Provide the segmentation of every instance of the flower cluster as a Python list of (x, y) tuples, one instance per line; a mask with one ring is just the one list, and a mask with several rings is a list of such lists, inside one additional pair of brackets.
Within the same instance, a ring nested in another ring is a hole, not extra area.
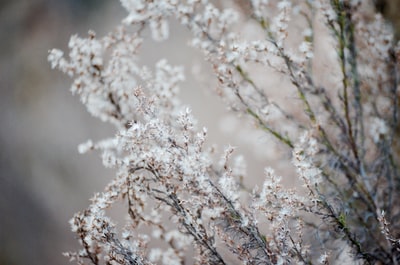
[[(53, 68), (57, 68), (75, 79), (71, 88), (92, 115), (115, 126), (116, 136), (96, 142), (90, 140), (79, 146), (79, 153), (95, 150), (101, 152), (104, 166), (114, 168), (116, 176), (101, 193), (95, 194), (88, 209), (75, 215), (71, 222), (72, 230), (78, 235), (82, 250), (65, 254), (79, 263), (106, 264), (329, 264), (343, 256), (340, 250), (349, 249), (345, 259), (370, 264), (396, 264), (400, 262), (398, 242), (400, 208), (396, 203), (399, 198), (400, 173), (398, 167), (398, 90), (400, 49), (394, 43), (390, 29), (380, 15), (360, 1), (333, 0), (253, 1), (164, 0), (121, 0), (128, 14), (119, 26), (105, 37), (99, 38), (91, 30), (86, 38), (71, 36), (69, 57), (59, 50), (51, 50), (48, 58)], [(140, 64), (140, 48), (146, 40), (144, 32), (149, 28), (154, 41), (168, 40), (171, 20), (176, 20), (192, 34), (190, 45), (200, 50), (213, 70), (217, 86), (216, 90), (229, 109), (253, 121), (258, 129), (272, 136), (285, 153), (288, 167), (294, 166), (296, 176), (301, 184), (297, 189), (286, 188), (272, 168), (266, 165), (261, 188), (242, 185), (248, 177), (243, 157), (235, 155), (234, 147), (227, 147), (220, 161), (215, 149), (206, 144), (207, 129), (199, 127), (190, 109), (179, 101), (179, 88), (185, 77), (182, 67), (172, 66), (163, 58), (154, 67)], [(287, 81), (279, 88), (293, 96), (273, 100), (274, 89), (265, 80), (265, 72), (274, 72)], [(124, 201), (127, 214), (126, 224), (118, 225), (109, 217), (107, 210)]]

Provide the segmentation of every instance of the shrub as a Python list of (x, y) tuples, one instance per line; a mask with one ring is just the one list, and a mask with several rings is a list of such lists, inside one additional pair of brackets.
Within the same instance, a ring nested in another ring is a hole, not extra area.
[[(79, 146), (79, 151), (97, 150), (101, 152), (104, 165), (116, 169), (116, 176), (101, 193), (96, 194), (87, 209), (76, 214), (71, 221), (72, 231), (76, 233), (83, 249), (65, 254), (80, 264), (184, 264), (193, 262), (197, 264), (310, 264), (323, 263), (398, 264), (400, 260), (398, 189), (400, 182), (398, 166), (398, 116), (399, 46), (395, 45), (390, 27), (365, 1), (325, 0), (272, 1), (262, 0), (243, 1), (173, 0), (120, 0), (128, 14), (121, 24), (106, 36), (98, 39), (92, 30), (86, 38), (72, 36), (69, 45), (70, 51), (67, 59), (60, 50), (50, 50), (49, 59), (52, 66), (74, 78), (71, 91), (78, 96), (92, 115), (115, 126), (116, 136), (97, 142), (90, 141)], [(206, 145), (207, 130), (199, 128), (189, 109), (178, 100), (179, 84), (185, 78), (182, 67), (170, 66), (166, 60), (160, 60), (153, 69), (139, 64), (138, 58), (146, 30), (150, 29), (153, 40), (162, 41), (169, 37), (169, 24), (178, 22), (187, 29), (192, 35), (191, 45), (200, 50), (214, 72), (213, 78), (218, 81), (217, 92), (231, 111), (254, 121), (256, 128), (272, 136), (283, 151), (292, 155), (285, 163), (295, 166), (297, 178), (305, 185), (296, 189), (285, 188), (272, 168), (266, 167), (263, 185), (259, 188), (242, 185), (247, 177), (242, 159), (233, 159), (234, 148), (228, 147), (219, 161), (214, 150)], [(269, 95), (275, 88), (265, 86), (259, 76), (272, 70), (291, 83), (285, 87), (298, 95), (278, 104)], [(117, 227), (105, 211), (120, 201), (126, 202), (128, 218), (123, 227)]]

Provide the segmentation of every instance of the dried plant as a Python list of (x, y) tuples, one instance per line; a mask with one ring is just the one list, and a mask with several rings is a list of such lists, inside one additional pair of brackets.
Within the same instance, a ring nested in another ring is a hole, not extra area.
[[(86, 38), (71, 36), (68, 59), (60, 50), (50, 50), (49, 59), (52, 66), (74, 78), (72, 89), (92, 115), (114, 125), (117, 131), (116, 136), (97, 142), (90, 141), (79, 146), (79, 151), (100, 150), (105, 167), (116, 168), (116, 176), (101, 193), (94, 196), (89, 207), (71, 220), (72, 229), (78, 236), (82, 250), (65, 254), (80, 264), (334, 264), (396, 264), (400, 263), (399, 191), (400, 179), (398, 166), (399, 138), (398, 114), (399, 46), (394, 43), (391, 29), (367, 1), (325, 0), (268, 1), (264, 0), (239, 1), (177, 0), (120, 0), (128, 14), (119, 27), (103, 38), (97, 38), (93, 31)], [(160, 60), (153, 69), (139, 64), (140, 50), (145, 31), (149, 28), (153, 39), (159, 42), (168, 39), (170, 21), (177, 21), (192, 33), (191, 45), (200, 50), (214, 71), (214, 77), (218, 82), (217, 92), (231, 110), (254, 121), (258, 130), (264, 131), (280, 143), (281, 150), (293, 154), (287, 163), (296, 167), (296, 176), (304, 185), (295, 189), (286, 189), (272, 168), (266, 167), (263, 185), (259, 188), (242, 186), (242, 180), (247, 178), (243, 159), (234, 159), (234, 148), (228, 147), (219, 161), (214, 150), (206, 145), (207, 130), (198, 128), (190, 110), (178, 100), (179, 83), (185, 78), (183, 68), (169, 65), (166, 60)], [(268, 94), (275, 89), (262, 84), (256, 74), (271, 69), (292, 83), (286, 87), (297, 94), (295, 102), (301, 102), (300, 110), (289, 101), (284, 104), (275, 103)], [(124, 226), (114, 224), (106, 210), (120, 201), (126, 202), (128, 218)], [(334, 54), (328, 67), (321, 67), (328, 55)], [(243, 34), (243, 27), (254, 34)]]

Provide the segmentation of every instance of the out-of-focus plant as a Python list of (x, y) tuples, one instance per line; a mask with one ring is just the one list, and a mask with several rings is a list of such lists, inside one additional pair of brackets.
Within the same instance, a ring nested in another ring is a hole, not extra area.
[[(92, 115), (114, 125), (117, 131), (116, 136), (97, 142), (89, 141), (78, 148), (83, 153), (92, 149), (101, 151), (104, 165), (116, 169), (116, 176), (101, 193), (95, 195), (89, 207), (71, 220), (72, 230), (77, 234), (83, 250), (65, 254), (80, 264), (184, 264), (192, 262), (196, 264), (310, 264), (344, 262), (342, 250), (348, 251), (347, 262), (367, 264), (396, 264), (400, 263), (399, 219), (398, 120), (399, 47), (393, 42), (392, 31), (379, 14), (375, 13), (364, 1), (326, 0), (269, 1), (265, 0), (240, 1), (174, 0), (120, 0), (128, 14), (121, 25), (104, 37), (98, 39), (93, 31), (85, 38), (73, 36), (69, 43), (70, 52), (67, 59), (60, 50), (49, 51), (50, 64), (74, 78), (72, 89)], [(208, 130), (199, 128), (189, 109), (178, 100), (179, 83), (184, 79), (183, 68), (172, 66), (162, 59), (152, 68), (139, 64), (140, 48), (144, 40), (143, 31), (149, 27), (153, 40), (160, 41), (168, 39), (170, 20), (175, 20), (192, 33), (191, 45), (200, 50), (213, 69), (218, 85), (217, 92), (231, 110), (254, 121), (258, 129), (272, 135), (292, 157), (287, 163), (295, 166), (297, 176), (304, 185), (296, 190), (284, 188), (281, 181), (271, 168), (266, 167), (263, 187), (252, 189), (241, 184), (247, 177), (243, 159), (233, 156), (234, 148), (228, 147), (219, 161), (215, 160), (214, 149), (205, 145)], [(274, 88), (264, 86), (255, 75), (263, 73), (262, 69), (272, 69), (291, 82), (288, 88), (296, 93), (296, 99), (287, 99), (285, 104), (274, 103), (268, 95)], [(127, 202), (128, 219), (119, 230), (105, 211), (119, 201)], [(321, 67), (326, 54), (335, 54), (328, 67)], [(291, 100), (301, 103), (301, 109), (293, 109)], [(244, 26), (255, 34), (242, 34)]]

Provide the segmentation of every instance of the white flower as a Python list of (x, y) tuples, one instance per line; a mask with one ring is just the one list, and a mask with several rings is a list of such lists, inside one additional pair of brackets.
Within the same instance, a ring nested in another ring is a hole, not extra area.
[(389, 131), (389, 130), (384, 120), (381, 119), (377, 117), (373, 117), (375, 118), (372, 118), (370, 127), (370, 131), (369, 131), (372, 138), (375, 143), (379, 143), (387, 134)]
[(53, 49), (49, 51), (48, 59), (51, 64), (51, 68), (53, 69), (59, 65), (60, 63), (64, 53), (60, 50), (58, 49)]
[(321, 264), (327, 264), (329, 256), (330, 255), (326, 252), (324, 253), (319, 257), (318, 262)]
[(83, 143), (78, 146), (78, 150), (80, 154), (86, 153), (88, 150), (93, 149), (94, 145), (92, 141), (93, 140), (88, 140), (87, 142)]
[(307, 60), (308, 59), (313, 58), (312, 46), (310, 42), (303, 41), (300, 45), (299, 48), (300, 52), (304, 54)]

